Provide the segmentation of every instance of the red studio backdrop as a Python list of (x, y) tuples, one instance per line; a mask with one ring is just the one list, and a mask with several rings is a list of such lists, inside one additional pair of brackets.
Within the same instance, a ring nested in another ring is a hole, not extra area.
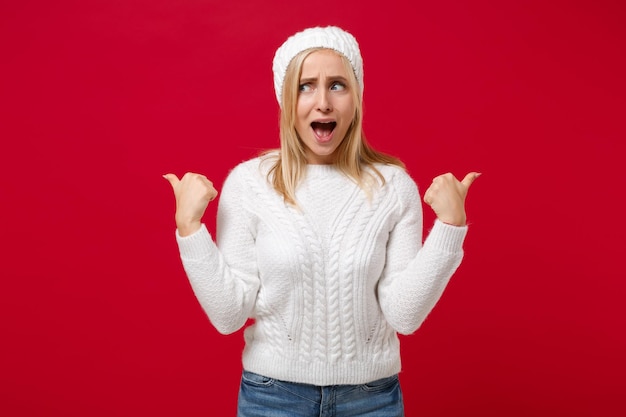
[[(365, 64), (365, 131), (376, 148), (401, 157), (423, 192), (435, 175), (449, 171), (460, 177), (472, 169), (484, 173), (472, 186), (467, 203), (470, 231), (465, 244), (465, 258), (438, 305), (415, 335), (401, 337), (403, 364), (401, 378), (408, 416), (623, 416), (626, 367), (626, 275), (624, 271), (626, 96), (626, 7), (622, 1), (415, 1), (367, 2), (352, 0), (328, 3), (282, 1), (148, 0), (22, 0), (0, 4), (0, 221), (2, 244), (0, 268), (0, 416), (18, 417), (234, 416), (241, 368), (242, 332), (223, 337), (212, 327), (194, 297), (181, 265), (174, 236), (174, 198), (164, 173), (202, 172), (220, 188), (229, 170), (239, 162), (278, 145), (278, 107), (274, 97), (271, 64), (275, 49), (292, 33), (309, 26), (335, 24), (349, 30), (359, 39)], [(215, 203), (206, 212), (206, 225), (215, 231)], [(435, 217), (425, 210), (426, 231)]]

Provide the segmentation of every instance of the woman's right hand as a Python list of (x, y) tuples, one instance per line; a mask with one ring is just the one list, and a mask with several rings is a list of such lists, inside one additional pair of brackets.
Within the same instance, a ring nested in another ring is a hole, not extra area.
[(186, 236), (191, 234), (198, 230), (201, 226), (202, 218), (209, 202), (213, 200), (218, 194), (217, 190), (213, 187), (213, 183), (207, 179), (204, 175), (188, 172), (179, 180), (177, 175), (170, 173), (163, 176), (169, 181), (174, 191), (176, 202), (176, 212), (175, 219), (178, 232), (180, 236)]

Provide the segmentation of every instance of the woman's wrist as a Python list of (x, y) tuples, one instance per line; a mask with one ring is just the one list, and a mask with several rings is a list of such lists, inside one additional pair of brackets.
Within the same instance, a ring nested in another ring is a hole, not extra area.
[(201, 222), (185, 222), (187, 223), (183, 223), (177, 224), (178, 233), (181, 237), (185, 237), (190, 235), (194, 233), (199, 230), (201, 226)]
[(462, 227), (466, 225), (466, 217), (467, 216), (463, 215), (461, 216), (451, 217), (445, 217), (443, 216), (438, 218), (439, 221), (445, 224), (457, 227)]

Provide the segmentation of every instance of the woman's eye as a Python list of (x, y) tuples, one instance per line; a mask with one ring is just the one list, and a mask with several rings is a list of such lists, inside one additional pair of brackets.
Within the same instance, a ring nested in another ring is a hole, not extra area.
[(299, 91), (302, 92), (307, 92), (311, 90), (311, 85), (307, 83), (308, 84), (301, 84), (299, 87)]
[(332, 84), (330, 90), (333, 91), (342, 91), (346, 88), (344, 84), (340, 82), (336, 82)]

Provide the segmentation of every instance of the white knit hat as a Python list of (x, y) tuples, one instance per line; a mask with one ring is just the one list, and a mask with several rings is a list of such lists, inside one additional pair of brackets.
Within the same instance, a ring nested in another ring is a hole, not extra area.
[(307, 49), (316, 47), (320, 47), (332, 49), (344, 55), (350, 62), (354, 71), (357, 80), (362, 91), (364, 87), (363, 82), (363, 63), (358, 44), (354, 36), (338, 27), (331, 26), (325, 27), (315, 27), (306, 29), (291, 36), (278, 48), (275, 54), (273, 62), (274, 84), (276, 96), (279, 104), (282, 108), (281, 98), (284, 79), (288, 65), (297, 54)]

